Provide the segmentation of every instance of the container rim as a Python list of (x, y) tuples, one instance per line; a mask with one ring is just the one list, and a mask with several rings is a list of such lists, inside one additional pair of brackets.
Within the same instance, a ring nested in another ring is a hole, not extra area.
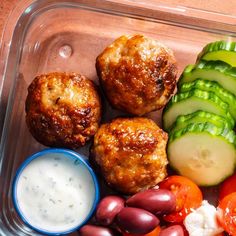
[[(56, 148), (49, 148), (45, 149), (35, 153), (27, 158), (20, 166), (17, 170), (13, 181), (12, 188), (12, 199), (14, 207), (16, 211), (24, 223), (32, 229), (40, 233), (53, 236), (58, 235), (65, 235), (73, 232), (77, 230), (83, 226), (90, 219), (94, 212), (99, 201), (100, 197), (100, 188), (98, 182), (98, 180), (93, 170), (85, 159), (86, 158), (82, 155), (73, 151), (68, 149)], [(24, 169), (33, 161), (36, 159), (48, 154), (63, 154), (64, 156), (74, 160), (78, 160), (89, 172), (93, 180), (94, 186), (95, 194), (92, 206), (88, 214), (84, 220), (78, 225), (70, 229), (63, 231), (54, 232), (35, 227), (35, 226), (30, 223), (29, 222), (24, 215), (24, 214), (20, 209), (18, 202), (17, 195), (17, 186), (19, 178)]]
[[(5, 145), (8, 129), (6, 120), (10, 117), (6, 115), (6, 112), (11, 110), (12, 99), (14, 91), (13, 81), (15, 78), (17, 70), (16, 66), (19, 59), (20, 51), (19, 46), (23, 41), (26, 29), (30, 22), (39, 14), (54, 7), (73, 6), (83, 7), (83, 9), (94, 11), (97, 9), (101, 12), (107, 13), (108, 12), (121, 16), (129, 16), (134, 18), (158, 22), (163, 22), (167, 24), (186, 27), (193, 29), (197, 29), (209, 32), (219, 32), (219, 34), (225, 33), (236, 36), (236, 16), (229, 15), (216, 12), (207, 12), (203, 10), (185, 7), (176, 6), (176, 10), (172, 4), (171, 10), (168, 4), (162, 3), (154, 7), (153, 4), (148, 4), (144, 7), (141, 0), (134, 1), (130, 0), (89, 0), (33, 0), (19, 0), (13, 11), (12, 11), (7, 20), (3, 29), (2, 37), (0, 39), (0, 122), (0, 183), (2, 178), (3, 180), (2, 163), (5, 161), (6, 151)], [(4, 232), (4, 224), (0, 218), (0, 234), (6, 235)], [(208, 20), (196, 17), (199, 12), (204, 13), (205, 18), (207, 14)], [(14, 35), (20, 32), (19, 41), (15, 41)], [(216, 16), (220, 16), (223, 22), (215, 22)], [(6, 101), (7, 106), (3, 105), (3, 97)], [(152, 2), (155, 0), (151, 0), (148, 2)], [(9, 62), (11, 58), (13, 62)], [(224, 18), (227, 23), (224, 23)], [(9, 115), (11, 112), (7, 112)]]

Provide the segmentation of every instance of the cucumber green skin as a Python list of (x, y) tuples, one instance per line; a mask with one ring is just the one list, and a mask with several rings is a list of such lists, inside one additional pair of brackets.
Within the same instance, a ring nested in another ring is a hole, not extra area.
[(227, 63), (219, 60), (213, 61), (208, 61), (202, 60), (195, 64), (195, 68), (202, 69), (211, 70), (216, 70), (227, 75), (234, 77), (236, 80), (236, 67), (233, 67)]
[[(189, 133), (201, 134), (202, 133), (207, 133), (213, 136), (216, 136), (231, 144), (236, 148), (236, 136), (234, 131), (226, 128), (222, 127), (221, 128), (209, 123), (191, 123), (182, 129), (172, 132), (169, 133), (169, 138), (167, 148), (167, 156), (170, 156), (169, 149), (169, 145), (176, 140)], [(224, 176), (219, 182), (214, 184), (215, 185), (216, 185), (222, 182), (228, 177), (232, 175), (234, 173), (229, 173), (229, 175)], [(181, 175), (181, 174), (178, 169), (175, 168), (170, 161), (169, 165), (170, 163), (171, 168)], [(213, 185), (209, 185), (206, 184), (201, 186), (208, 187)]]
[[(214, 42), (207, 44), (199, 54), (197, 58), (197, 62), (202, 59), (206, 59), (206, 55), (213, 52), (222, 51), (235, 52), (236, 54), (236, 42), (221, 41), (217, 41), (215, 42)], [(216, 58), (216, 60), (221, 60), (221, 58)]]
[(235, 51), (236, 53), (236, 42), (222, 41), (215, 41), (217, 42), (212, 42), (206, 45), (202, 50), (198, 56), (198, 58), (200, 58), (207, 53), (215, 51), (223, 50), (230, 51)]
[(234, 120), (228, 111), (230, 109), (229, 108), (228, 104), (224, 102), (217, 96), (212, 92), (203, 91), (201, 90), (195, 89), (188, 92), (183, 93), (179, 93), (173, 96), (165, 108), (163, 112), (163, 117), (162, 115), (163, 123), (162, 121), (164, 129), (168, 131), (172, 125), (171, 123), (170, 125), (166, 123), (165, 117), (167, 113), (171, 108), (173, 106), (177, 103), (190, 98), (192, 97), (196, 97), (204, 100), (208, 100), (216, 104), (223, 110), (225, 111), (224, 114), (224, 116), (232, 126), (233, 128), (235, 123), (235, 121)]
[(182, 84), (179, 89), (180, 92), (185, 92), (189, 91), (193, 89), (198, 89), (206, 91), (214, 92), (221, 100), (229, 104), (229, 110), (235, 121), (236, 119), (236, 96), (226, 90), (216, 82), (199, 79), (198, 79), (192, 82)]
[(188, 65), (184, 70), (181, 76), (180, 77), (178, 84), (178, 88), (183, 83), (191, 81), (191, 75), (198, 71), (199, 70), (204, 70), (206, 73), (206, 75), (203, 79), (209, 79), (213, 80), (213, 78), (209, 78), (209, 76), (207, 73), (208, 72), (212, 71), (216, 71), (223, 74), (222, 76), (224, 75), (230, 77), (234, 81), (235, 79), (235, 85), (236, 83), (236, 67), (233, 67), (226, 63), (222, 61), (206, 61), (202, 60), (197, 63), (198, 64), (192, 65)]
[(201, 111), (197, 111), (195, 112), (190, 114), (178, 116), (175, 122), (172, 127), (171, 126), (170, 132), (175, 132), (178, 130), (182, 129), (188, 125), (192, 123), (210, 123), (220, 128), (229, 129), (229, 130), (233, 128), (231, 124), (223, 117), (209, 112)]
[(200, 133), (198, 134), (205, 132), (209, 133), (209, 134), (214, 136), (218, 136), (222, 138), (229, 143), (234, 145), (236, 148), (236, 136), (234, 131), (224, 127), (218, 127), (210, 123), (206, 122), (207, 123), (193, 123), (189, 124), (185, 127), (182, 129), (178, 130), (174, 132), (170, 132), (169, 134), (169, 138), (168, 143), (171, 144), (172, 142), (186, 134), (191, 133)]

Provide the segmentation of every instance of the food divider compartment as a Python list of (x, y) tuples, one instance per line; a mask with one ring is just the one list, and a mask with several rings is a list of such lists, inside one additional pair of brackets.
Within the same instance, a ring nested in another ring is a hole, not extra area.
[[(1, 108), (2, 112), (6, 110), (2, 133), (1, 146), (1, 158), (0, 201), (0, 235), (38, 235), (22, 223), (14, 209), (11, 196), (11, 185), (17, 169), (26, 157), (37, 151), (41, 150), (46, 147), (39, 144), (30, 134), (25, 124), (25, 101), (27, 93), (27, 88), (35, 76), (43, 73), (55, 71), (78, 72), (84, 75), (98, 83), (95, 67), (95, 60), (98, 54), (117, 37), (124, 34), (143, 34), (158, 40), (173, 49), (178, 63), (179, 75), (187, 64), (194, 63), (198, 53), (205, 44), (212, 41), (234, 39), (234, 32), (226, 33), (218, 29), (213, 31), (207, 26), (203, 28), (168, 21), (168, 13), (163, 21), (154, 15), (150, 17), (151, 13), (147, 11), (147, 15), (135, 14), (135, 8), (122, 7), (123, 12), (117, 11), (114, 4), (104, 10), (102, 1), (93, 1), (97, 4), (87, 6), (84, 2), (77, 1), (67, 2), (45, 1), (44, 5), (30, 5), (21, 16), (16, 24), (8, 54), (5, 57), (5, 73), (2, 81)], [(112, 109), (104, 100), (102, 123), (123, 114)], [(147, 114), (159, 124), (161, 124), (161, 111)], [(90, 143), (84, 148), (78, 149), (78, 153), (89, 154)], [(206, 192), (206, 197), (213, 197), (218, 191), (214, 188)]]

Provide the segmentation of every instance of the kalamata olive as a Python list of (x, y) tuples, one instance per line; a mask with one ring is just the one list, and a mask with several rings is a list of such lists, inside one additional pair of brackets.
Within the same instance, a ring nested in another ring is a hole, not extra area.
[(176, 200), (175, 196), (171, 191), (164, 189), (149, 189), (138, 193), (129, 198), (126, 202), (127, 206), (141, 208), (151, 212), (151, 213), (156, 214), (164, 214), (169, 213), (175, 210), (176, 204)]
[(84, 225), (81, 229), (80, 227), (79, 234), (81, 236), (115, 236), (120, 235), (119, 233), (111, 229), (105, 227), (92, 225)]
[(162, 229), (159, 235), (160, 236), (184, 236), (184, 231), (182, 227), (183, 226), (178, 225), (174, 225), (169, 227), (168, 227), (164, 229)]
[(110, 225), (113, 221), (115, 217), (120, 211), (123, 207), (124, 209), (125, 200), (122, 198), (118, 196), (114, 196), (112, 195), (106, 197), (101, 200), (97, 207), (96, 215), (96, 219), (99, 224), (104, 225)]
[(118, 213), (116, 218), (116, 222), (119, 228), (123, 231), (127, 233), (136, 234), (145, 234), (151, 232), (155, 227), (159, 225), (159, 220), (156, 216), (149, 212), (145, 210), (137, 208), (129, 207), (125, 207)]

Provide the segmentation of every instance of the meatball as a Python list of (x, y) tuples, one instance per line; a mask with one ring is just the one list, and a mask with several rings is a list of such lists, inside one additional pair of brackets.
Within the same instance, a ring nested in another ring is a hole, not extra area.
[(101, 101), (95, 84), (84, 76), (74, 73), (63, 73), (56, 72), (38, 76), (34, 79), (28, 88), (28, 95), (26, 99), (26, 104), (25, 108), (26, 112), (26, 123), (31, 133), (37, 141), (47, 146), (58, 147), (65, 147), (75, 149), (84, 145), (96, 132), (99, 125), (101, 113)]
[(135, 115), (141, 115), (164, 107), (175, 90), (177, 81), (177, 70), (176, 61), (172, 51), (164, 45), (153, 39), (148, 38), (141, 35), (137, 35), (133, 36), (122, 36), (116, 40), (99, 55), (96, 60), (96, 65), (97, 73), (105, 93), (110, 103), (113, 107)]
[(92, 163), (94, 163), (104, 177), (108, 185), (125, 194), (132, 194), (150, 188), (154, 186), (165, 178), (167, 173), (166, 168), (167, 162), (166, 147), (168, 136), (165, 132), (156, 125), (155, 122), (147, 118), (136, 117), (134, 118), (118, 118), (109, 123), (102, 125), (94, 137), (94, 143), (91, 152), (90, 159)]

